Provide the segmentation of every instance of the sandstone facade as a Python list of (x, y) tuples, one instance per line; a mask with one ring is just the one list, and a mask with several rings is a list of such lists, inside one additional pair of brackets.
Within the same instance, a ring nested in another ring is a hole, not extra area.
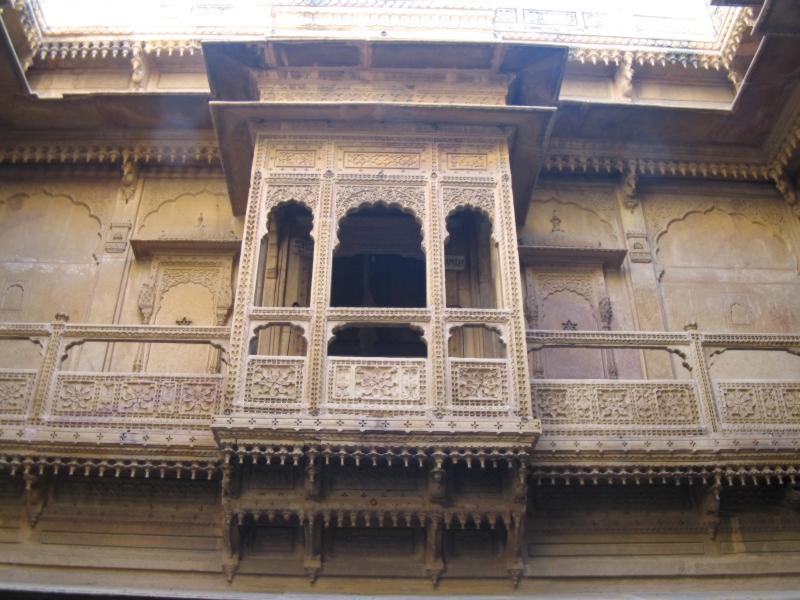
[[(768, 0), (754, 9), (718, 1), (706, 35), (693, 16), (659, 37), (591, 37), (612, 14), (495, 5), (414, 7), (392, 2), (380, 16), (368, 8), (271, 6), (271, 33), (256, 40), (243, 30), (187, 31), (167, 41), (149, 32), (48, 30), (38, 3), (3, 3), (0, 145), (0, 590), (58, 592), (226, 597), (254, 593), (518, 595), (694, 593), (783, 597), (800, 585), (800, 227), (797, 198), (800, 119), (800, 9), (789, 1)], [(649, 12), (629, 22), (656, 28)]]

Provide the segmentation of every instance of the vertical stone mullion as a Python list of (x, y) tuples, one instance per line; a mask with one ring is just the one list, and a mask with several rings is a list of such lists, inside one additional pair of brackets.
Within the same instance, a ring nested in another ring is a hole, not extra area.
[(507, 355), (509, 359), (512, 400), (519, 416), (529, 416), (531, 412), (531, 402), (524, 317), (523, 312), (523, 297), (521, 287), (521, 278), (517, 245), (514, 205), (510, 185), (509, 159), (507, 144), (502, 142), (499, 148), (503, 166), (499, 174), (501, 178), (501, 190), (499, 202), (501, 220), (497, 224), (497, 237), (501, 246), (500, 258), (505, 306), (512, 311), (508, 329), (508, 342)]
[(64, 330), (69, 317), (64, 313), (58, 313), (55, 318), (56, 320), (50, 325), (51, 333), (44, 350), (42, 363), (36, 381), (32, 398), (32, 404), (29, 408), (28, 419), (30, 423), (40, 423), (43, 417), (48, 397), (53, 387), (53, 383), (58, 371), (59, 361), (62, 351)]
[(308, 352), (305, 377), (305, 402), (311, 414), (317, 414), (322, 401), (325, 385), (327, 350), (327, 324), (326, 311), (328, 303), (332, 265), (332, 257), (333, 241), (331, 232), (335, 224), (332, 217), (333, 213), (334, 174), (336, 145), (332, 140), (325, 144), (326, 170), (322, 180), (321, 190), (314, 227), (317, 233), (312, 269), (312, 286), (310, 304), (312, 311), (308, 334)]
[(443, 208), (440, 196), (438, 156), (438, 144), (434, 142), (430, 146), (431, 158), (431, 171), (427, 214), (429, 222), (428, 227), (429, 234), (427, 275), (428, 299), (432, 317), (428, 355), (431, 372), (431, 387), (433, 411), (437, 414), (444, 414), (448, 405), (449, 391), (447, 381), (446, 326), (444, 312), (446, 299), (445, 294), (444, 261)]
[(231, 331), (230, 354), (229, 368), (226, 383), (224, 408), (230, 408), (235, 403), (241, 407), (244, 402), (244, 376), (246, 368), (248, 341), (247, 309), (253, 302), (255, 295), (256, 270), (258, 265), (257, 254), (260, 248), (259, 231), (264, 199), (262, 192), (262, 166), (265, 141), (259, 138), (257, 142), (256, 155), (251, 183), (250, 194), (245, 221), (237, 288), (235, 297)]
[(713, 391), (711, 379), (701, 340), (701, 334), (697, 330), (696, 322), (690, 321), (684, 325), (684, 329), (689, 334), (690, 340), (689, 350), (692, 367), (692, 374), (697, 384), (698, 396), (705, 423), (712, 433), (720, 430), (717, 418), (716, 403)]

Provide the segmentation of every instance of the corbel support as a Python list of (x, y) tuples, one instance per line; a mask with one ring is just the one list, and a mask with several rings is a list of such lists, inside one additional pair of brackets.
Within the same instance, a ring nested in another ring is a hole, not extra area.
[(426, 569), (426, 573), (431, 580), (433, 586), (437, 586), (445, 569), (442, 550), (443, 543), (442, 516), (439, 512), (430, 515), (427, 528)]
[(629, 160), (625, 165), (622, 172), (621, 180), (621, 184), (623, 195), (623, 203), (626, 208), (632, 211), (638, 206), (637, 191), (638, 180), (637, 167), (637, 162), (634, 160)]
[(445, 453), (440, 449), (436, 449), (432, 456), (434, 463), (428, 475), (428, 489), (430, 501), (436, 503), (444, 503), (447, 499), (447, 474), (443, 465), (447, 457)]
[(785, 201), (790, 205), (797, 210), (797, 187), (781, 168), (775, 168), (769, 171), (770, 178), (775, 182), (775, 186), (782, 195)]
[(513, 472), (512, 491), (512, 501), (518, 503), (527, 504), (527, 496), (528, 488), (527, 479), (530, 472), (525, 463), (523, 463)]
[(27, 467), (23, 476), (25, 483), (25, 491), (26, 513), (31, 528), (35, 528), (46, 504), (47, 496), (47, 481), (44, 476), (30, 473)]
[(510, 576), (515, 587), (517, 587), (524, 572), (524, 565), (521, 559), (521, 552), (524, 539), (524, 530), (526, 515), (526, 509), (512, 511), (511, 516), (511, 523), (508, 524), (508, 532), (506, 544), (507, 567), (507, 571)]
[(631, 52), (625, 52), (618, 63), (615, 74), (615, 82), (619, 93), (620, 101), (632, 102), (633, 90), (632, 82), (634, 73), (633, 62), (634, 64), (634, 54)]
[(123, 159), (122, 169), (123, 173), (120, 185), (120, 198), (127, 204), (134, 194), (141, 170), (139, 163), (131, 159), (127, 150)]
[(304, 468), (306, 476), (304, 483), (304, 489), (306, 498), (310, 500), (318, 500), (321, 496), (321, 472), (320, 468), (316, 466), (314, 457), (310, 457), (308, 466)]
[(131, 46), (131, 63), (132, 67), (131, 84), (131, 90), (138, 92), (142, 92), (146, 91), (150, 71), (147, 56), (144, 50), (143, 45), (139, 42), (134, 42)]
[(304, 546), (305, 550), (303, 567), (310, 580), (311, 584), (315, 583), (318, 576), (322, 569), (321, 556), (321, 533), (320, 520), (314, 514), (310, 514), (303, 520), (304, 538)]
[(712, 540), (716, 538), (717, 531), (720, 523), (720, 518), (719, 514), (720, 508), (720, 492), (722, 489), (722, 483), (720, 477), (717, 477), (715, 483), (709, 486), (702, 486), (699, 488), (700, 500), (699, 507), (702, 518)]
[(241, 516), (235, 513), (232, 506), (228, 502), (223, 502), (223, 536), (224, 554), (222, 564), (222, 571), (229, 583), (232, 583), (233, 578), (239, 567), (240, 553), (240, 522)]

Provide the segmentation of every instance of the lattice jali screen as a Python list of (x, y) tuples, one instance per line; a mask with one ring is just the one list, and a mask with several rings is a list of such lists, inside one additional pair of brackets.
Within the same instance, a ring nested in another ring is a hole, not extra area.
[(299, 413), (303, 408), (303, 377), (306, 359), (302, 357), (284, 357), (278, 358), (250, 357), (247, 364), (246, 387), (243, 411), (249, 413)]
[(52, 396), (49, 400), (45, 417), (46, 422), (51, 425), (78, 426), (101, 426), (122, 427), (132, 424), (153, 426), (181, 424), (199, 429), (206, 428), (220, 408), (223, 375), (130, 374), (110, 373), (84, 373), (64, 372), (57, 375)]
[(800, 429), (800, 380), (784, 381), (779, 380), (767, 381), (715, 380), (714, 384), (718, 413), (724, 429), (733, 429), (737, 431), (760, 430), (758, 431), (796, 430)]
[(334, 414), (357, 413), (379, 413), (383, 415), (410, 415), (423, 414), (428, 407), (427, 394), (427, 368), (425, 359), (369, 359), (330, 357), (328, 361), (327, 411)]
[(37, 372), (36, 370), (0, 370), (0, 422), (15, 422), (24, 419), (31, 399)]
[(704, 435), (704, 430), (701, 418), (696, 387), (693, 381), (670, 381), (550, 380), (531, 382), (534, 417), (541, 419), (545, 435), (617, 435), (621, 433), (649, 435)]
[(508, 368), (507, 361), (498, 359), (457, 359), (449, 358), (451, 390), (451, 411), (454, 416), (472, 416), (476, 417), (507, 416), (513, 415), (514, 407), (509, 395)]

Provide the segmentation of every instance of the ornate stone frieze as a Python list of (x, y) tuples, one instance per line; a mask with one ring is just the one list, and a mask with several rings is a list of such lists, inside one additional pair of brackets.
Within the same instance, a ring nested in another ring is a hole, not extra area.
[(453, 415), (487, 418), (497, 415), (514, 415), (516, 411), (514, 404), (509, 397), (508, 371), (505, 361), (490, 360), (486, 359), (480, 360), (456, 359), (450, 358), (450, 377), (452, 388), (452, 411)]
[(336, 190), (336, 208), (337, 222), (349, 212), (363, 204), (373, 204), (380, 203), (388, 206), (397, 205), (412, 212), (416, 217), (424, 222), (425, 214), (425, 195), (424, 190), (415, 187), (377, 186), (338, 186)]
[(491, 222), (495, 220), (495, 195), (492, 189), (480, 189), (460, 188), (442, 187), (442, 194), (445, 217), (448, 216), (460, 208), (474, 208), (479, 210), (486, 215), (487, 215)]
[(642, 435), (701, 435), (703, 430), (695, 387), (692, 382), (659, 381), (637, 382), (601, 382), (551, 381), (531, 383), (535, 417), (542, 419), (544, 435), (617, 435), (622, 432), (631, 434), (640, 430)]
[(186, 141), (161, 142), (144, 140), (126, 144), (104, 140), (77, 140), (75, 141), (56, 141), (34, 144), (8, 142), (0, 146), (0, 162), (7, 163), (77, 163), (122, 163), (128, 160), (141, 163), (177, 165), (206, 164), (219, 164), (219, 151), (215, 141), (199, 142)]
[(60, 372), (57, 376), (51, 403), (47, 406), (44, 421), (48, 426), (125, 428), (135, 424), (155, 428), (169, 428), (179, 424), (194, 429), (200, 429), (208, 426), (211, 416), (217, 412), (221, 404), (222, 377), (213, 375), (193, 376), (145, 374), (147, 375)]
[(795, 381), (764, 381), (754, 382), (717, 380), (713, 383), (724, 431), (755, 431), (770, 432), (782, 430), (800, 431), (800, 384)]
[(24, 419), (31, 401), (37, 370), (1, 370), (0, 375), (0, 422), (9, 422)]
[[(458, 85), (393, 82), (363, 82), (351, 81), (339, 83), (310, 81), (289, 84), (272, 80), (262, 80), (259, 84), (261, 102), (363, 102), (449, 104), (470, 104), (504, 106), (507, 93), (507, 85), (504, 81), (499, 85)], [(414, 168), (415, 159), (406, 155), (391, 157), (385, 155), (381, 158), (368, 157), (362, 154), (349, 156), (346, 162), (347, 167), (374, 166), (389, 168)], [(288, 161), (289, 155), (285, 152), (278, 157), (277, 166), (314, 167), (314, 159), (311, 153), (291, 153), (291, 165)], [(463, 160), (463, 168), (481, 168), (478, 162)], [(485, 157), (482, 165), (485, 170)]]

